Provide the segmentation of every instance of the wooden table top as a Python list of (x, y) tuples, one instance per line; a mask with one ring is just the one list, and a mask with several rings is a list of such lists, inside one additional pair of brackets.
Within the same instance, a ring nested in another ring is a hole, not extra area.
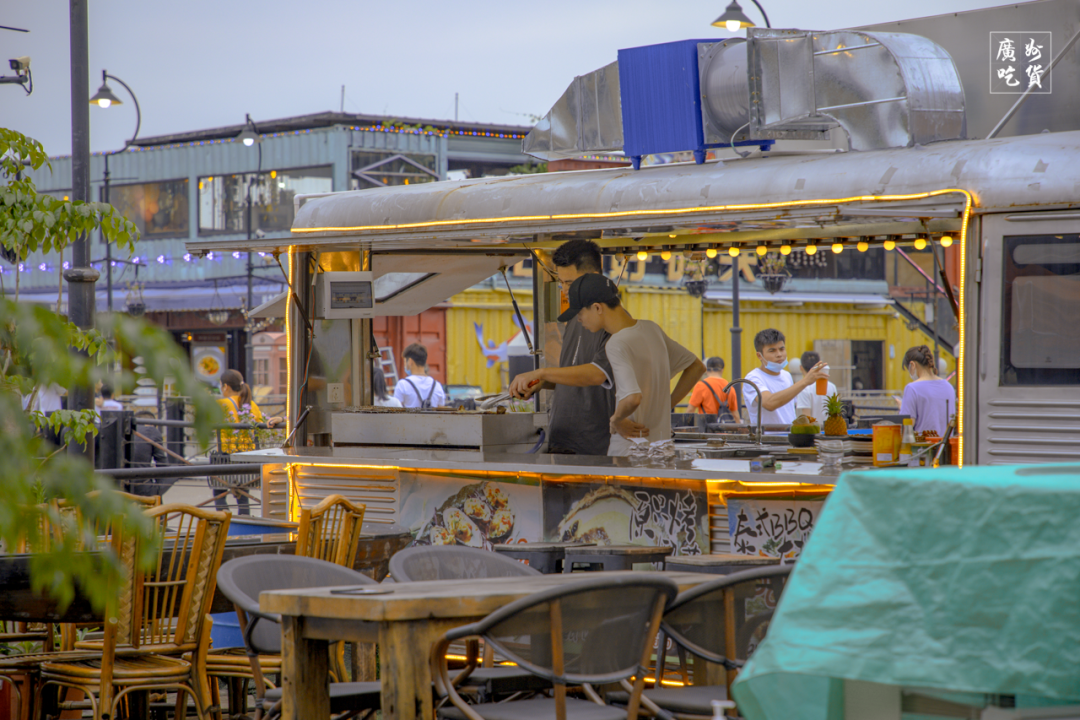
[(497, 552), (526, 552), (549, 553), (560, 553), (570, 549), (585, 548), (592, 548), (597, 547), (595, 543), (544, 542), (543, 542), (530, 542), (526, 543), (500, 544), (493, 545), (493, 549)]
[(734, 565), (764, 565), (779, 564), (779, 558), (747, 555), (729, 554), (705, 554), (701, 555), (694, 555), (676, 556), (668, 558), (668, 563), (676, 563), (680, 565), (695, 566)]
[(669, 555), (673, 552), (674, 548), (670, 546), (617, 545), (597, 545), (592, 547), (586, 546), (575, 546), (571, 548), (565, 548), (568, 552), (572, 549), (582, 548), (582, 554), (597, 555), (645, 556)]
[[(630, 571), (611, 571), (602, 573), (580, 573), (455, 580), (444, 580), (386, 584), (380, 587), (391, 590), (388, 594), (370, 595), (345, 595), (332, 593), (332, 588), (268, 591), (260, 595), (260, 607), (263, 612), (294, 616), (350, 620), (385, 621), (419, 620), (433, 618), (467, 618), (482, 617), (520, 598), (550, 588), (578, 581), (629, 575)], [(648, 572), (638, 574), (665, 577), (675, 581), (682, 591), (716, 579), (716, 575), (687, 572)]]

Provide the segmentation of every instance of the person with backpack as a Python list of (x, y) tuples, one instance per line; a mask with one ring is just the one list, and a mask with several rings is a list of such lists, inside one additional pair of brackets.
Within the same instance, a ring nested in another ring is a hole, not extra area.
[(706, 359), (706, 372), (703, 378), (695, 385), (689, 401), (689, 407), (692, 412), (700, 414), (717, 415), (717, 422), (735, 422), (738, 415), (737, 397), (735, 392), (726, 390), (728, 383), (722, 376), (725, 365), (722, 358), (716, 356)]
[(414, 408), (427, 409), (446, 406), (446, 395), (440, 383), (428, 375), (427, 361), (428, 355), (426, 348), (417, 342), (407, 346), (403, 352), (406, 376), (395, 385), (394, 396), (406, 408)]

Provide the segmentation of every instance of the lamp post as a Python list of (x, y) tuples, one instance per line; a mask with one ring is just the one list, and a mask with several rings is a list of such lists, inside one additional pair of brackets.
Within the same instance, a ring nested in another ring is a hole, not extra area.
[[(253, 254), (250, 248), (253, 230), (252, 225), (252, 204), (251, 187), (252, 183), (248, 181), (246, 189), (246, 230), (248, 247), (246, 272), (247, 288), (247, 310), (245, 322), (245, 379), (249, 384), (254, 385), (253, 366), (253, 344), (252, 333), (253, 325), (251, 315), (253, 308)], [(244, 129), (237, 138), (247, 147), (256, 146), (258, 150), (258, 157), (256, 175), (256, 183), (261, 175), (262, 160), (261, 139), (256, 126), (247, 113)]]
[[(757, 25), (747, 17), (743, 11), (737, 0), (733, 0), (727, 7), (724, 13), (711, 24), (716, 27), (724, 27), (730, 32), (735, 32), (743, 28), (754, 27)], [(771, 28), (771, 25), (767, 15), (758, 0), (751, 0), (762, 15), (764, 19), (766, 27)]]
[[(110, 78), (122, 85), (131, 97), (136, 109), (136, 127), (133, 135), (120, 150), (104, 153), (104, 169), (103, 202), (110, 203), (110, 178), (109, 161), (110, 157), (124, 152), (136, 141), (141, 125), (141, 112), (136, 96), (127, 84), (116, 76), (109, 75), (105, 69), (102, 73), (103, 82), (97, 92), (90, 100), (90, 104), (95, 104), (104, 109), (123, 103), (112, 91), (108, 84)], [(102, 238), (105, 245), (106, 263), (107, 308), (109, 312), (113, 311), (112, 261), (111, 244), (104, 234)]]

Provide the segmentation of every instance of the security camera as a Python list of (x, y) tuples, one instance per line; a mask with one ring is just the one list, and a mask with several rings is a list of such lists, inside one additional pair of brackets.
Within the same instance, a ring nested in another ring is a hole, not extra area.
[(265, 238), (266, 236), (265, 232), (264, 232), (260, 229), (256, 229), (254, 234), (256, 238), (261, 239)]
[(10, 68), (20, 75), (25, 74), (30, 68), (31, 58), (28, 56), (24, 56), (9, 60), (9, 64)]

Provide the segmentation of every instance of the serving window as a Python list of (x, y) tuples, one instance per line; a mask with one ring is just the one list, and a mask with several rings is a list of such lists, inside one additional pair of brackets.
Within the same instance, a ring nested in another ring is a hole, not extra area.
[(1077, 330), (1077, 319), (1080, 315), (1080, 234), (1065, 235), (1005, 236), (1003, 244), (1002, 336), (1001, 385), (1080, 385), (1080, 334)]

